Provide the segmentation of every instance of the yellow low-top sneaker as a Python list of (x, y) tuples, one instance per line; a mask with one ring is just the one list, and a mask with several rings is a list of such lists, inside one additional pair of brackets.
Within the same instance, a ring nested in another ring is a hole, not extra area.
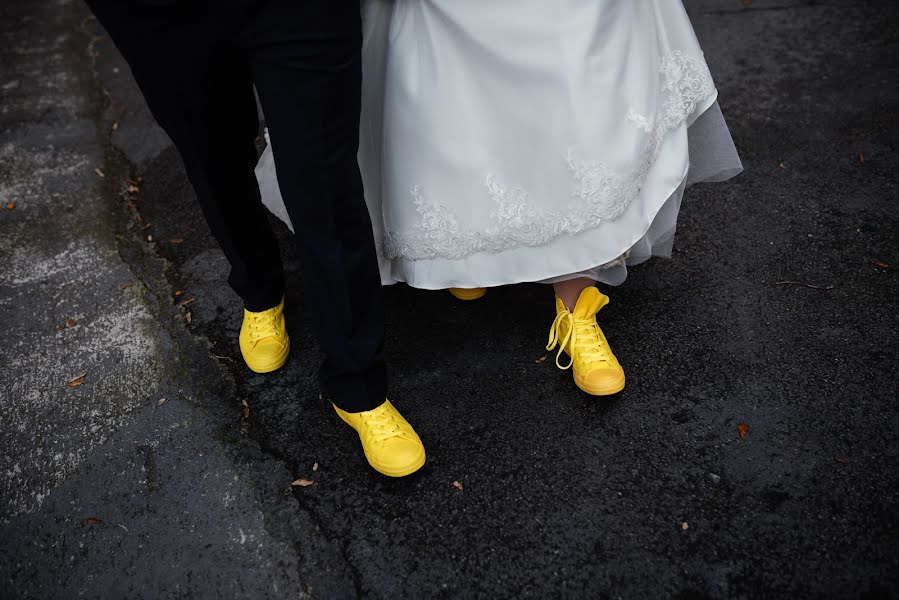
[(486, 288), (449, 288), (449, 292), (456, 298), (460, 300), (467, 301), (476, 300), (482, 298), (486, 293)]
[[(574, 381), (579, 388), (591, 395), (602, 396), (619, 393), (625, 387), (625, 376), (624, 371), (611, 349), (595, 318), (598, 311), (609, 302), (609, 298), (592, 285), (581, 292), (573, 313), (568, 310), (560, 298), (556, 298), (556, 317), (551, 328), (546, 349), (550, 351), (559, 346), (555, 365), (564, 370), (572, 368)], [(563, 351), (570, 356), (569, 364), (563, 366), (559, 360)]]
[(337, 415), (358, 432), (367, 461), (376, 471), (391, 477), (401, 477), (409, 475), (420, 469), (424, 464), (426, 459), (425, 450), (421, 440), (412, 427), (389, 401), (385, 400), (383, 404), (373, 410), (356, 413), (346, 412), (334, 405)]
[(244, 310), (244, 317), (239, 336), (239, 344), (242, 355), (246, 363), (251, 370), (258, 373), (268, 373), (276, 370), (285, 364), (289, 353), (290, 343), (288, 335), (286, 331), (283, 311), (284, 307), (284, 301), (283, 296), (281, 302), (274, 308), (259, 312)]

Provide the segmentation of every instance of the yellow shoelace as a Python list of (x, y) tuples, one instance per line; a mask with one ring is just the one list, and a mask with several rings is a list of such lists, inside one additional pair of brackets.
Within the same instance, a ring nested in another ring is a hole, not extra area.
[[(586, 363), (599, 362), (611, 362), (608, 348), (604, 342), (598, 325), (594, 319), (576, 319), (567, 309), (557, 314), (551, 327), (546, 348), (549, 352), (558, 345), (558, 350), (555, 361), (558, 368), (566, 370), (573, 366), (574, 360), (575, 348), (578, 348), (578, 358)], [(571, 356), (568, 364), (563, 366), (560, 361), (561, 356), (568, 345), (571, 341)], [(568, 332), (560, 338), (561, 326), (563, 322), (568, 322)]]
[(271, 309), (257, 313), (248, 312), (246, 316), (246, 321), (249, 332), (249, 342), (254, 343), (268, 337), (280, 337), (281, 333), (279, 328), (276, 323), (275, 309)]
[(360, 417), (365, 430), (368, 441), (380, 444), (391, 438), (400, 437), (409, 439), (410, 437), (400, 420), (396, 418), (392, 411), (388, 409), (382, 410), (375, 410)]

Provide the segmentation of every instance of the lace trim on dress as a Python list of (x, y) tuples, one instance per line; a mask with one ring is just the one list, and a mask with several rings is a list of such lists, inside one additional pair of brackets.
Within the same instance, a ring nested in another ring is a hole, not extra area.
[(402, 257), (409, 260), (423, 260), (439, 258), (459, 260), (480, 252), (496, 253), (520, 246), (540, 246), (564, 234), (573, 235), (597, 227), (622, 215), (639, 193), (651, 168), (661, 152), (666, 134), (684, 124), (700, 104), (715, 93), (714, 83), (704, 58), (690, 56), (678, 50), (662, 57), (659, 69), (664, 97), (654, 118), (648, 119), (633, 112), (627, 116), (637, 127), (649, 133), (648, 141), (638, 166), (629, 172), (617, 172), (603, 162), (582, 160), (574, 148), (570, 149), (565, 159), (572, 178), (571, 202), (560, 211), (541, 210), (530, 200), (526, 189), (502, 185), (491, 173), (485, 180), (486, 191), (496, 204), (496, 209), (491, 215), (492, 225), (480, 231), (467, 231), (462, 228), (456, 215), (445, 205), (426, 201), (420, 185), (409, 192), (420, 219), (415, 233), (385, 232), (383, 251), (387, 259)]
[(652, 120), (638, 113), (634, 109), (630, 109), (627, 115), (627, 119), (634, 123), (640, 129), (648, 133), (652, 133)]

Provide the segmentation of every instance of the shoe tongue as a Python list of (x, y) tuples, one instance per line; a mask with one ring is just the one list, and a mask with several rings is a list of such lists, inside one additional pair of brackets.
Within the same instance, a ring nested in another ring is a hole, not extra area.
[(598, 311), (609, 302), (608, 296), (604, 295), (595, 287), (591, 286), (582, 291), (575, 306), (573, 313), (574, 318), (579, 319), (589, 319), (595, 316)]

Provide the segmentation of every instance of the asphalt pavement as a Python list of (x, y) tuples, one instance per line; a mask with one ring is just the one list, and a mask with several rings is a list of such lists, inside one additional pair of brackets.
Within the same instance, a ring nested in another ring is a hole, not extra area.
[(315, 369), (320, 358), (309, 333), (290, 232), (274, 219), (288, 276), (287, 315), (293, 350), (286, 368), (271, 375), (254, 375), (242, 363), (236, 343), (242, 306), (225, 282), (227, 266), (206, 226), (174, 149), (152, 120), (120, 56), (81, 2), (25, 0), (0, 6), (0, 596), (4, 598), (546, 598), (899, 598), (899, 232), (899, 8), (894, 1), (686, 0), (746, 171), (731, 182), (694, 187), (684, 200), (673, 258), (637, 266), (601, 313), (601, 323), (628, 375), (628, 387), (616, 398), (594, 399), (579, 392), (543, 349), (553, 314), (551, 291), (538, 284), (495, 288), (481, 302), (461, 303), (448, 294), (396, 286), (388, 290), (390, 395), (427, 444), (428, 464), (419, 474), (398, 481), (379, 476), (365, 464), (355, 436), (320, 398)]

